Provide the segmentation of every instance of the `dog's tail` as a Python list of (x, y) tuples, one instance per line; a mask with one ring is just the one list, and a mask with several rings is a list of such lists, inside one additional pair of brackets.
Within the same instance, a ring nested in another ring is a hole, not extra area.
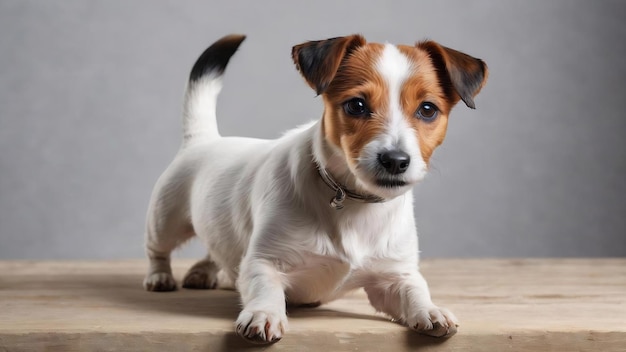
[(230, 35), (222, 38), (213, 44), (202, 53), (195, 63), (190, 74), (184, 101), (183, 116), (183, 147), (198, 141), (219, 137), (216, 118), (216, 109), (217, 97), (222, 87), (221, 80), (226, 67), (231, 57), (245, 38), (245, 35)]

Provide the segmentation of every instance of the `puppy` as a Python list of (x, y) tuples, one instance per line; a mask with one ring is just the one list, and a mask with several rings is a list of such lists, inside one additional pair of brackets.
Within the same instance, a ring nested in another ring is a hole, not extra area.
[(183, 279), (183, 287), (208, 289), (217, 287), (218, 276), (236, 283), (244, 307), (236, 321), (236, 333), (252, 342), (269, 343), (281, 339), (287, 329), (286, 305), (317, 305), (331, 301), (357, 288), (364, 288), (372, 307), (414, 330), (433, 336), (444, 336), (456, 333), (457, 320), (452, 313), (432, 303), (427, 283), (418, 270), (418, 242), (413, 210), (412, 187), (425, 177), (433, 150), (443, 141), (450, 111), (459, 100), (474, 109), (473, 98), (486, 82), (487, 68), (483, 61), (430, 41), (421, 42), (413, 46), (369, 43), (359, 34), (303, 43), (292, 48), (292, 56), (298, 70), (325, 103), (322, 119), (291, 131), (275, 140), (219, 136), (216, 120), (216, 100), (221, 87), (221, 77), (229, 60), (245, 37), (241, 35), (231, 35), (218, 40), (202, 54), (192, 68), (185, 97), (183, 116), (183, 142), (178, 154), (156, 183), (147, 214), (146, 249), (151, 264), (143, 286), (150, 291), (169, 291), (177, 288), (170, 267), (170, 252), (196, 234), (207, 244), (207, 256), (192, 267)]

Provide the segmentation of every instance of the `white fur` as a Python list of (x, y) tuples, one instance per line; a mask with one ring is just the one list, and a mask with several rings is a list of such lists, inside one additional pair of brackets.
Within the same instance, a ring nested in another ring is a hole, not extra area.
[[(392, 198), (408, 192), (414, 184), (422, 180), (426, 176), (427, 166), (421, 156), (419, 145), (414, 132), (407, 122), (400, 105), (400, 93), (405, 81), (410, 75), (414, 68), (406, 56), (399, 51), (395, 45), (386, 44), (382, 54), (377, 63), (376, 67), (381, 76), (385, 79), (389, 92), (388, 101), (389, 110), (382, 113), (387, 115), (383, 117), (386, 122), (385, 131), (367, 144), (361, 153), (358, 164), (353, 172), (363, 181), (358, 184), (366, 191), (387, 198)], [(390, 150), (401, 150), (409, 154), (411, 161), (408, 169), (397, 178), (406, 182), (407, 186), (388, 189), (383, 189), (375, 184), (376, 171), (379, 167), (378, 162), (378, 155), (382, 152)]]
[(217, 97), (222, 87), (222, 81), (221, 76), (216, 76), (213, 74), (208, 74), (196, 82), (189, 82), (186, 92), (183, 115), (183, 138), (183, 146), (186, 146), (193, 141), (202, 141), (207, 139), (219, 137), (216, 116), (216, 109)]
[(382, 55), (378, 63), (377, 68), (386, 81), (389, 88), (389, 103), (390, 109), (387, 130), (385, 134), (381, 136), (385, 141), (385, 148), (392, 149), (396, 148), (407, 152), (411, 158), (411, 162), (407, 171), (402, 174), (410, 186), (423, 179), (426, 173), (427, 167), (421, 156), (419, 145), (414, 132), (405, 119), (400, 103), (401, 90), (405, 81), (415, 69), (406, 56), (400, 52), (396, 46), (391, 44), (386, 44)]
[[(219, 136), (214, 118), (216, 97), (220, 86), (215, 76), (197, 82), (186, 95), (185, 120), (185, 138), (181, 150), (156, 184), (150, 204), (147, 221), (146, 244), (151, 266), (143, 285), (150, 290), (169, 290), (175, 287), (169, 263), (170, 253), (175, 247), (196, 234), (207, 244), (208, 256), (189, 270), (184, 283), (195, 287), (214, 287), (218, 274), (236, 283), (244, 307), (237, 321), (237, 332), (244, 337), (265, 342), (280, 338), (287, 329), (285, 301), (291, 304), (325, 303), (357, 288), (364, 288), (373, 306), (414, 329), (438, 336), (455, 330), (456, 317), (433, 304), (425, 281), (418, 270), (418, 247), (410, 185), (396, 192), (386, 203), (367, 204), (346, 200), (344, 210), (331, 209), (329, 202), (334, 193), (318, 176), (314, 159), (330, 170), (345, 170), (342, 176), (348, 185), (358, 183), (358, 177), (350, 173), (341, 152), (325, 140), (318, 121), (293, 130), (276, 140), (265, 140)], [(393, 146), (408, 149), (412, 158), (420, 159), (416, 139), (403, 132), (398, 100), (403, 75), (409, 69), (393, 49), (386, 49), (379, 66), (393, 87), (391, 97), (393, 118), (387, 132), (367, 147), (366, 153), (374, 153), (374, 149)], [(423, 177), (420, 163), (415, 163), (407, 177), (412, 184)], [(392, 71), (391, 67), (400, 67), (400, 71)]]

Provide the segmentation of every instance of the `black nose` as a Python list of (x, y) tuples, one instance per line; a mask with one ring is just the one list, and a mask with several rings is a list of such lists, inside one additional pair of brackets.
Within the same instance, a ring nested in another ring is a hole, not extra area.
[(392, 174), (397, 174), (404, 173), (408, 169), (410, 162), (410, 156), (406, 153), (402, 151), (392, 150), (394, 151), (388, 151), (384, 153), (378, 155), (378, 159), (380, 163), (386, 170), (388, 172)]

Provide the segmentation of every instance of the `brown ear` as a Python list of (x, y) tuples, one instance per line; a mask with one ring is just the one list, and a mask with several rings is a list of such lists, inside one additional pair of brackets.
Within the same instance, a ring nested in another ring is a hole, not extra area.
[(351, 36), (331, 38), (326, 40), (316, 41), (311, 41), (297, 45), (292, 48), (292, 58), (297, 68), (310, 86), (316, 91), (318, 95), (324, 92), (334, 77), (340, 65), (343, 58), (355, 49), (365, 44), (365, 39), (360, 35), (351, 35)]
[(444, 87), (445, 93), (449, 100), (456, 104), (459, 98), (463, 100), (468, 107), (475, 109), (475, 104), (472, 98), (477, 95), (485, 83), (488, 75), (488, 70), (486, 64), (481, 60), (460, 52), (440, 45), (433, 41), (425, 41), (417, 44), (417, 47), (427, 51), (437, 71), (441, 85)]

